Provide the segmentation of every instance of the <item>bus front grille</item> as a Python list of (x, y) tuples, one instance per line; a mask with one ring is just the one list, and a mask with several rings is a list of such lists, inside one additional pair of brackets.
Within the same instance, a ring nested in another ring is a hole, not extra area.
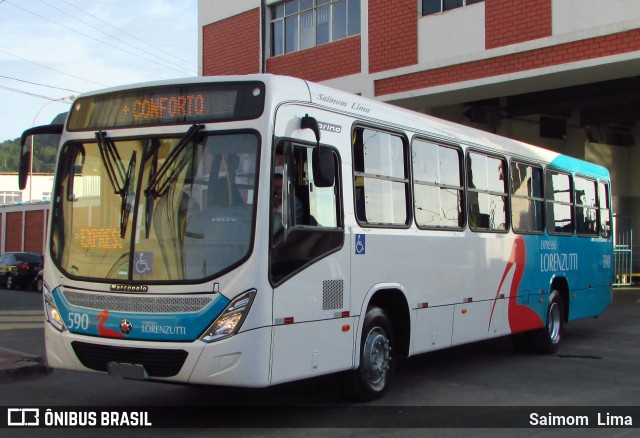
[(187, 351), (181, 350), (165, 350), (141, 348), (119, 347), (100, 345), (76, 341), (71, 343), (74, 351), (81, 363), (86, 367), (93, 370), (107, 372), (109, 362), (136, 364), (144, 366), (145, 369), (150, 377), (169, 377), (174, 376), (179, 373), (188, 355)]
[(214, 299), (210, 296), (195, 296), (191, 295), (183, 296), (163, 296), (108, 294), (74, 291), (66, 289), (62, 291), (65, 298), (71, 305), (84, 308), (99, 310), (107, 309), (113, 311), (140, 313), (194, 313), (199, 312), (210, 304)]

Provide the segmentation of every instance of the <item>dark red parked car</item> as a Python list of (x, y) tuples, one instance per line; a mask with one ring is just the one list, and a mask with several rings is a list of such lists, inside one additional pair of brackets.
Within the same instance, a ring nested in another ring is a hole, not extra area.
[(38, 274), (43, 268), (43, 256), (37, 253), (21, 252), (8, 252), (0, 255), (0, 284), (9, 289), (18, 289), (33, 285)]

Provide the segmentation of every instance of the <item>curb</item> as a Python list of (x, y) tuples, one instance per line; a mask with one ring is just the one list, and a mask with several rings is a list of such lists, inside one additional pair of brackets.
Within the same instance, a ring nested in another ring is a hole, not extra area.
[(45, 365), (43, 358), (20, 352), (3, 348), (0, 348), (0, 383), (12, 382), (27, 377), (48, 374), (52, 370)]

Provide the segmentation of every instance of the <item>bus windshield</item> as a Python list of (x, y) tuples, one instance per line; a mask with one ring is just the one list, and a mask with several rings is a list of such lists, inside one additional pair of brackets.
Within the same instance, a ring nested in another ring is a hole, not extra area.
[(225, 272), (244, 260), (249, 254), (254, 226), (258, 139), (256, 134), (248, 132), (203, 135), (193, 129), (183, 136), (126, 139), (110, 138), (103, 132), (96, 133), (96, 141), (66, 143), (61, 151), (52, 210), (51, 254), (54, 261), (63, 272), (72, 277), (106, 281), (129, 280), (145, 282), (166, 282), (188, 280), (203, 280)]

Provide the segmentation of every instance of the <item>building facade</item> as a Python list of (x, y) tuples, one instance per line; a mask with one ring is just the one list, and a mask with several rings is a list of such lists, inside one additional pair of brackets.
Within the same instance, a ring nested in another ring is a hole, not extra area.
[(613, 209), (632, 228), (640, 231), (640, 179), (634, 177), (640, 160), (640, 0), (329, 0), (199, 0), (199, 54), (203, 75), (241, 74), (262, 72), (299, 77), (534, 144), (606, 166), (613, 176)]
[(52, 193), (54, 174), (34, 174), (29, 176), (25, 189), (20, 190), (18, 184), (18, 173), (0, 173), (0, 206), (8, 204), (31, 202), (50, 201)]

